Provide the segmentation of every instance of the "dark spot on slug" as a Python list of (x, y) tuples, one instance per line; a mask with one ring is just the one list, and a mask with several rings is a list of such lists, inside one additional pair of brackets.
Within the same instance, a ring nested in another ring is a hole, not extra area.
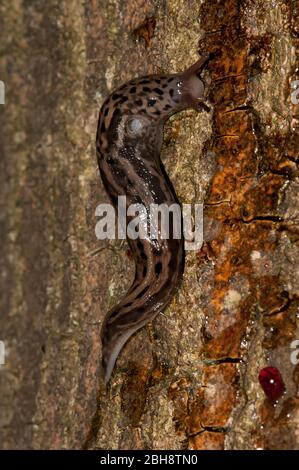
[(135, 194), (134, 197), (134, 203), (138, 204), (142, 204), (143, 202), (140, 196), (139, 196)]
[(147, 93), (151, 91), (152, 90), (148, 87), (144, 87), (142, 88), (143, 92)]
[(156, 275), (159, 275), (161, 272), (162, 268), (162, 264), (163, 263), (160, 262), (156, 263), (155, 267), (155, 271)]
[(136, 86), (135, 86), (133, 87), (129, 90), (129, 93), (132, 94), (136, 93)]
[(125, 172), (119, 167), (118, 167), (116, 163), (115, 166), (112, 168), (114, 169), (113, 173), (114, 175), (117, 179), (119, 184), (127, 184), (127, 180)]
[(140, 309), (139, 306), (137, 310), (134, 309), (130, 311), (125, 315), (124, 314), (122, 319), (122, 316), (119, 321), (120, 328), (121, 326), (122, 325), (126, 325), (126, 324), (128, 320), (133, 323), (137, 323), (140, 318), (141, 307)]
[(120, 99), (119, 103), (122, 104), (128, 100), (128, 97), (127, 96), (124, 96)]
[(149, 107), (151, 107), (155, 105), (156, 101), (156, 100), (155, 98), (151, 98), (147, 101), (149, 102), (147, 103)]
[(163, 89), (167, 88), (168, 85), (166, 84), (162, 84), (162, 87)]
[(168, 78), (167, 82), (170, 83), (174, 80), (175, 77), (172, 77)]
[(147, 268), (145, 265), (143, 268), (143, 274), (142, 272), (143, 277), (146, 277), (147, 272)]
[(116, 140), (118, 135), (118, 127), (121, 120), (121, 113), (119, 109), (115, 109), (111, 120), (109, 128), (107, 130), (107, 135), (109, 144), (113, 144), (111, 143)]
[(112, 99), (114, 100), (118, 100), (117, 99), (121, 98), (122, 95), (115, 93), (112, 95)]
[(118, 197), (111, 194), (110, 193), (110, 198), (113, 204), (113, 205), (117, 205), (118, 201)]
[(105, 118), (108, 114), (109, 112), (109, 107), (106, 107), (104, 113)]
[(158, 88), (154, 88), (154, 90), (153, 91), (159, 95), (163, 95), (164, 92), (160, 89)]
[(142, 100), (141, 99), (137, 99), (135, 102), (137, 106), (142, 106), (143, 104)]
[(137, 246), (140, 251), (143, 252), (144, 251), (144, 247), (140, 240), (137, 241)]
[(101, 125), (101, 129), (100, 129), (102, 133), (104, 133), (106, 129), (104, 121), (103, 121)]
[(110, 315), (109, 320), (108, 320), (110, 324), (110, 321), (111, 319), (116, 317), (119, 312), (119, 310), (114, 310)]
[(150, 80), (146, 79), (142, 80), (138, 83), (143, 84), (149, 84), (150, 82)]
[(169, 94), (172, 98), (174, 94), (174, 89), (170, 89), (169, 92)]
[(158, 84), (162, 83), (161, 82), (161, 80), (159, 79), (155, 79), (155, 82)]
[(153, 196), (154, 203), (161, 204), (166, 201), (165, 200), (166, 196), (160, 184), (159, 178), (154, 175), (148, 175), (148, 184), (151, 192)]
[(166, 104), (163, 109), (166, 110), (170, 109), (171, 107), (171, 105)]
[(177, 259), (173, 256), (172, 256), (169, 261), (168, 265), (170, 272), (175, 272), (177, 265)]
[(143, 252), (141, 252), (141, 255), (142, 259), (147, 260), (147, 255)]
[(136, 297), (136, 299), (140, 298), (146, 293), (149, 288), (149, 286), (146, 286)]

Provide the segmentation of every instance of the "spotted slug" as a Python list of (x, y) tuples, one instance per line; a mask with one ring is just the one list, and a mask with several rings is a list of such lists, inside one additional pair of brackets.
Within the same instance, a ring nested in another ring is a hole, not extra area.
[[(178, 201), (176, 195), (160, 160), (160, 152), (163, 139), (163, 125), (170, 115), (187, 108), (193, 108), (199, 111), (206, 108), (205, 102), (208, 86), (200, 74), (211, 57), (204, 55), (193, 65), (182, 73), (167, 75), (151, 75), (132, 80), (117, 89), (103, 103), (99, 116), (96, 143), (98, 163), (103, 184), (116, 210), (119, 196), (126, 196), (126, 205), (141, 204), (147, 209), (152, 204), (165, 204), (169, 207)], [(132, 285), (123, 299), (106, 315), (101, 329), (102, 351), (102, 364), (105, 383), (109, 381), (117, 358), (123, 346), (135, 332), (154, 319), (156, 315), (164, 310), (169, 303), (182, 276), (184, 263), (183, 236), (179, 239), (175, 238), (170, 227), (170, 234), (168, 239), (161, 238), (161, 226), (159, 225), (155, 239), (149, 236), (135, 239), (127, 238), (136, 266), (135, 278)], [(127, 224), (133, 218), (127, 215)]]

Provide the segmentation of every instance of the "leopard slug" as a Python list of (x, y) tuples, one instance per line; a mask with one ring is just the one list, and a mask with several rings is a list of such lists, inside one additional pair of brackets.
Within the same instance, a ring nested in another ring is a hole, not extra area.
[[(193, 66), (181, 73), (169, 75), (152, 75), (132, 80), (115, 91), (105, 100), (100, 111), (96, 141), (98, 163), (103, 184), (116, 210), (119, 196), (126, 196), (126, 206), (133, 204), (142, 204), (146, 209), (152, 204), (165, 204), (169, 207), (178, 201), (173, 188), (166, 174), (160, 159), (160, 153), (163, 137), (163, 124), (171, 114), (187, 108), (193, 108), (197, 110), (206, 109), (205, 101), (208, 85), (200, 75), (210, 57), (204, 54)], [(105, 383), (109, 381), (117, 358), (122, 348), (132, 334), (154, 319), (157, 314), (165, 309), (172, 297), (183, 272), (184, 258), (183, 236), (178, 239), (170, 235), (168, 239), (161, 238), (159, 225), (157, 239), (149, 237), (133, 239), (127, 238), (136, 265), (135, 278), (131, 287), (125, 296), (105, 317), (101, 331), (102, 349), (102, 364)], [(127, 214), (127, 222), (132, 219)]]

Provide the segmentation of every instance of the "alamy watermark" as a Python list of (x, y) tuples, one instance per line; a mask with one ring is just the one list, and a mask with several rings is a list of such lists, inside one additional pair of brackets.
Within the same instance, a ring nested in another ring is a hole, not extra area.
[(0, 80), (0, 105), (3, 104), (5, 104), (5, 86), (4, 82)]
[(3, 341), (0, 341), (0, 365), (4, 365), (5, 363), (5, 345)]
[(299, 80), (295, 80), (291, 82), (291, 90), (293, 90), (291, 93), (291, 100), (292, 104), (296, 105), (299, 104)]
[(290, 356), (290, 360), (293, 365), (295, 365), (299, 364), (299, 339), (298, 341), (297, 339), (292, 341), (290, 347), (292, 351)]
[(185, 246), (185, 250), (199, 250), (203, 242), (203, 204), (195, 204), (192, 211), (192, 204), (183, 204), (182, 207), (178, 204), (174, 203), (170, 205), (164, 204), (159, 205), (152, 203), (148, 208), (141, 204), (136, 204), (126, 205), (126, 196), (119, 196), (118, 201), (117, 210), (110, 204), (101, 204), (96, 207), (95, 215), (101, 219), (96, 223), (95, 232), (98, 239), (126, 239), (127, 237), (133, 240), (140, 239), (149, 239), (153, 241), (166, 239), (180, 239), (184, 236)]

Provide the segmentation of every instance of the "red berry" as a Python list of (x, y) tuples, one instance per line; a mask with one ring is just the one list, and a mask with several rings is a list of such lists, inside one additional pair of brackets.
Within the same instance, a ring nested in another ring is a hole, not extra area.
[(276, 401), (281, 397), (285, 390), (285, 386), (283, 380), (279, 371), (277, 368), (269, 366), (262, 369), (259, 373), (258, 379), (263, 390), (266, 396), (272, 401)]

